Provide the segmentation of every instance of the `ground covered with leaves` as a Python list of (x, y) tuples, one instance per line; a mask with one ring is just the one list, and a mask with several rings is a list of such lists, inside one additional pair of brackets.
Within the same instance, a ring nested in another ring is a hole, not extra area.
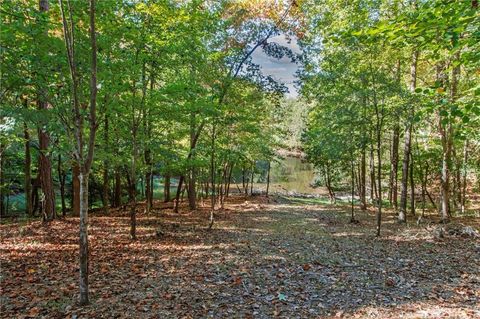
[[(37, 222), (2, 225), (1, 266), (1, 318), (218, 318), (326, 318), (330, 317), (361, 318), (480, 318), (480, 242), (478, 238), (446, 235), (442, 238), (435, 238), (432, 225), (398, 226), (391, 215), (385, 217), (382, 238), (374, 238), (373, 212), (356, 213), (360, 223), (349, 224), (348, 207), (321, 205), (308, 201), (277, 198), (262, 198), (250, 199), (238, 198), (230, 201), (225, 212), (218, 214), (212, 230), (208, 231), (208, 209), (193, 213), (174, 214), (169, 209), (157, 209), (149, 215), (138, 214), (138, 241), (129, 240), (129, 216), (123, 212), (112, 212), (107, 216), (92, 213), (90, 221), (90, 305), (82, 308), (76, 304), (78, 292), (78, 218), (69, 218), (55, 221), (47, 225)], [(460, 221), (478, 228), (478, 218)]]

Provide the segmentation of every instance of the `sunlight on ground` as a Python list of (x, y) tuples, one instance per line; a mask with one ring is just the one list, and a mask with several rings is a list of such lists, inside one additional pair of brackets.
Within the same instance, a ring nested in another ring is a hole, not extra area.
[[(359, 225), (348, 223), (348, 210), (340, 207), (281, 204), (260, 204), (249, 198), (252, 207), (227, 206), (230, 210), (226, 216), (221, 213), (210, 232), (206, 228), (209, 213), (172, 214), (163, 210), (161, 215), (138, 216), (138, 241), (129, 240), (129, 217), (91, 216), (91, 266), (92, 305), (83, 309), (76, 306), (78, 272), (77, 264), (78, 218), (52, 222), (48, 228), (36, 222), (23, 226), (1, 226), (4, 241), (0, 252), (2, 260), (2, 311), (8, 314), (26, 313), (37, 308), (52, 317), (84, 313), (93, 318), (100, 312), (114, 318), (129, 313), (143, 318), (144, 308), (161, 317), (188, 317), (194, 314), (204, 317), (247, 317), (255, 311), (268, 317), (299, 317), (326, 318), (330, 316), (360, 318), (436, 318), (448, 314), (453, 318), (475, 317), (474, 306), (480, 298), (478, 269), (472, 266), (479, 262), (478, 254), (472, 254), (478, 241), (450, 237), (436, 242), (427, 228), (412, 226), (400, 228), (394, 223), (385, 223), (382, 238), (374, 239), (374, 214), (358, 212)], [(158, 228), (164, 231), (159, 237), (155, 232)], [(385, 221), (393, 219), (386, 212)]]

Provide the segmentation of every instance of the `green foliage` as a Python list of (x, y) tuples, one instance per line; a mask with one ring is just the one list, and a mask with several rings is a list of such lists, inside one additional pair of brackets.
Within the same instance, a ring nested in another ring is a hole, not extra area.
[[(114, 171), (122, 171), (122, 183), (138, 178), (150, 170), (155, 174), (178, 176), (187, 174), (189, 170), (209, 171), (212, 151), (216, 167), (220, 168), (226, 163), (239, 165), (257, 160), (270, 160), (282, 139), (280, 100), (285, 88), (271, 78), (262, 74), (258, 66), (253, 65), (251, 55), (254, 49), (263, 50), (273, 58), (294, 57), (288, 48), (266, 42), (263, 38), (290, 32), (284, 20), (280, 26), (278, 12), (272, 9), (260, 20), (254, 3), (227, 1), (215, 3), (200, 0), (176, 2), (168, 1), (115, 1), (98, 1), (96, 8), (96, 23), (98, 52), (97, 97), (97, 130), (92, 185), (99, 187), (105, 169), (110, 179)], [(63, 160), (61, 167), (66, 170), (70, 182), (72, 156), (76, 149), (74, 131), (76, 125), (72, 110), (72, 84), (64, 42), (59, 3), (49, 1), (49, 10), (41, 14), (38, 10), (38, 1), (3, 1), (0, 27), (2, 76), (0, 93), (3, 149), (19, 160), (25, 155), (21, 146), (24, 122), (31, 132), (32, 146), (37, 144), (36, 128), (43, 127), (50, 135), (49, 157), (53, 162), (60, 154)], [(74, 53), (78, 75), (79, 100), (83, 121), (88, 122), (90, 67), (91, 57), (87, 3), (80, 1), (70, 1), (65, 7), (67, 20), (74, 25)], [(47, 110), (38, 110), (36, 103), (39, 93), (44, 94), (49, 106)], [(211, 128), (216, 125), (215, 150), (211, 148)], [(198, 132), (198, 142), (192, 147), (192, 139)], [(81, 133), (88, 137), (88, 124)], [(16, 145), (14, 152), (8, 145)]]
[[(347, 163), (359, 160), (359, 154), (376, 146), (377, 138), (374, 133), (378, 128), (378, 119), (382, 120), (384, 137), (382, 143), (390, 142), (386, 135), (390, 131), (399, 130), (403, 132), (405, 125), (412, 122), (415, 135), (414, 157), (416, 179), (429, 166), (431, 175), (438, 178), (441, 169), (442, 153), (439, 131), (451, 126), (453, 149), (458, 149), (456, 157), (451, 161), (462, 162), (461, 155), (464, 141), (469, 141), (468, 155), (477, 158), (479, 122), (479, 72), (480, 14), (470, 1), (380, 1), (356, 0), (339, 7), (336, 1), (305, 1), (303, 6), (308, 32), (301, 43), (305, 54), (301, 76), (304, 83), (302, 93), (312, 104), (304, 137), (305, 148), (310, 159), (320, 168), (327, 164), (339, 168), (348, 175), (350, 167)], [(413, 93), (411, 87), (411, 65), (413, 51), (420, 55), (416, 70), (417, 86)], [(454, 71), (459, 73), (456, 77), (458, 85), (453, 88), (451, 79)], [(384, 146), (383, 153), (384, 160), (390, 161), (388, 155)], [(375, 105), (382, 113), (377, 117)], [(470, 163), (477, 161), (468, 157)]]

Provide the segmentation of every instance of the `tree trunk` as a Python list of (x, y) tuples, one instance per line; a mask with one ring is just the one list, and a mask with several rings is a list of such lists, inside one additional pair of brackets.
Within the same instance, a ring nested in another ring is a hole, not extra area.
[[(24, 122), (25, 155), (24, 176), (25, 200), (25, 206), (26, 204), (25, 211), (26, 215), (30, 217), (32, 216), (32, 202), (31, 179), (31, 161), (30, 140), (30, 136), (27, 124)], [(25, 106), (27, 109), (27, 102), (25, 99)], [(0, 183), (0, 187), (2, 186)]]
[(216, 200), (215, 195), (215, 137), (216, 127), (215, 123), (212, 123), (211, 147), (211, 156), (210, 171), (211, 177), (211, 193), (212, 191), (211, 198), (211, 207), (212, 213), (215, 209), (215, 204)]
[(378, 207), (376, 215), (376, 236), (379, 237), (381, 229), (382, 209), (383, 204), (382, 201), (382, 186), (381, 182), (382, 178), (382, 160), (381, 156), (382, 154), (381, 150), (382, 142), (382, 132), (384, 116), (384, 107), (383, 103), (380, 110), (377, 98), (377, 93), (375, 87), (376, 81), (376, 77), (372, 76), (373, 99), (373, 103), (375, 111), (376, 117), (376, 133), (377, 145), (376, 143), (377, 151), (377, 158), (378, 162), (377, 171), (378, 193), (377, 201)]
[[(206, 122), (204, 120), (198, 127), (196, 131), (195, 135), (190, 145), (190, 150), (187, 157), (187, 162), (191, 159), (194, 154), (194, 153), (198, 139), (201, 133)], [(182, 187), (185, 177), (186, 176), (182, 175), (179, 180), (179, 184), (177, 190), (176, 197), (174, 205), (174, 211), (178, 213), (178, 209), (179, 205), (180, 195)]]
[(267, 179), (266, 194), (267, 198), (269, 195), (269, 191), (270, 179), (271, 163), (269, 160), (268, 162)]
[(425, 170), (423, 174), (422, 175), (422, 212), (421, 216), (423, 217), (425, 213), (426, 199), (427, 184), (428, 172), (428, 168), (429, 168), (428, 164), (426, 165), (425, 166)]
[[(72, 89), (74, 120), (75, 154), (76, 165), (79, 169), (80, 192), (80, 203), (79, 207), (80, 217), (79, 238), (80, 258), (79, 262), (80, 274), (80, 305), (84, 305), (88, 304), (88, 241), (88, 177), (93, 161), (97, 125), (96, 118), (97, 80), (97, 49), (95, 23), (95, 0), (90, 0), (89, 7), (89, 33), (91, 48), (91, 61), (90, 96), (88, 118), (89, 127), (88, 142), (86, 149), (84, 149), (85, 141), (83, 135), (84, 128), (83, 121), (83, 117), (79, 101), (78, 86), (78, 75), (76, 69), (76, 65), (73, 33), (74, 35), (71, 7), (69, 12), (70, 18), (70, 24), (66, 19), (62, 1), (60, 1), (60, 6), (65, 44), (70, 73), (72, 81)], [(83, 155), (86, 150), (86, 156)]]
[[(462, 171), (462, 158), (456, 154), (456, 149), (454, 145), (453, 144), (452, 153), (452, 154), (455, 160), (455, 164), (454, 185), (454, 206), (459, 213), (461, 210), (462, 194), (462, 185), (461, 187), (462, 181), (461, 173)], [(462, 154), (463, 156), (463, 151)]]
[[(49, 134), (44, 126), (45, 123), (41, 123), (38, 130), (39, 142), (39, 171), (43, 196), (43, 218), (45, 222), (53, 219), (56, 217), (55, 206), (55, 197), (52, 174), (52, 169), (51, 160), (48, 151), (50, 140)], [(45, 110), (49, 109), (46, 93), (47, 89), (43, 85), (38, 88), (37, 94), (38, 98), (37, 103), (38, 110)], [(45, 13), (49, 11), (49, 5), (48, 0), (39, 0), (39, 10), (41, 13)], [(48, 29), (44, 28), (42, 32), (45, 37), (48, 36)], [(45, 82), (44, 78), (39, 82)]]
[[(382, 163), (382, 133), (383, 111), (383, 105), (382, 108), (382, 113), (380, 117), (377, 101), (374, 96), (375, 104), (375, 109), (377, 117), (377, 158), (378, 162), (377, 173), (378, 191), (377, 204), (378, 205), (376, 217), (377, 226), (377, 230), (376, 234), (378, 238), (380, 235), (380, 229), (382, 222)], [(375, 95), (375, 90), (374, 93)]]
[(371, 185), (370, 194), (370, 198), (372, 202), (376, 202), (375, 201), (378, 197), (377, 189), (376, 184), (375, 164), (375, 163), (373, 143), (370, 146), (370, 187)]
[(219, 193), (220, 205), (222, 211), (224, 208), (224, 201), (226, 190), (226, 183), (228, 171), (228, 163), (225, 163), (223, 166), (223, 171), (221, 176), (221, 180), (219, 184)]
[(410, 164), (409, 177), (410, 175), (410, 212), (412, 216), (415, 216), (415, 193), (414, 174), (414, 169), (413, 154), (411, 151), (410, 155), (411, 159)]
[[(196, 172), (195, 165), (193, 164), (195, 156), (193, 152), (190, 159), (192, 160), (189, 164), (188, 192), (189, 207), (191, 211), (196, 209)], [(190, 148), (193, 149), (195, 148), (195, 143), (196, 123), (196, 119), (195, 112), (190, 113)]]
[(137, 197), (137, 182), (136, 167), (137, 151), (136, 130), (135, 123), (131, 123), (133, 124), (132, 133), (133, 138), (132, 142), (133, 146), (132, 151), (132, 159), (130, 177), (131, 181), (130, 190), (130, 216), (131, 222), (130, 235), (132, 240), (136, 240), (136, 215)]
[[(108, 214), (109, 204), (109, 165), (108, 159), (105, 159), (104, 163), (103, 172), (103, 189), (102, 193), (103, 209), (105, 214)], [(107, 113), (105, 114), (104, 123), (104, 139), (106, 151), (108, 154), (109, 150), (109, 137), (108, 135), (109, 125)]]
[(196, 208), (196, 174), (195, 169), (193, 166), (190, 170), (190, 175), (188, 179), (188, 194), (189, 206), (190, 210), (195, 210)]
[(130, 214), (130, 220), (131, 224), (130, 231), (130, 235), (132, 240), (136, 240), (136, 207), (137, 203), (136, 200), (136, 193), (135, 184), (131, 184), (131, 195)]
[(255, 168), (256, 164), (255, 166), (255, 160), (252, 165), (251, 175), (250, 188), (250, 193), (251, 197), (253, 195), (253, 191), (254, 177)]
[(468, 151), (468, 140), (465, 140), (464, 143), (463, 153), (462, 174), (462, 181), (461, 186), (462, 184), (461, 197), (461, 213), (464, 214), (466, 210), (466, 200), (467, 180), (467, 171)]
[[(441, 217), (443, 222), (447, 222), (450, 215), (450, 202), (449, 198), (450, 194), (450, 181), (451, 159), (453, 141), (454, 129), (450, 119), (447, 123), (442, 123), (442, 119), (439, 115), (439, 130), (441, 135), (442, 153), (442, 163), (441, 186)], [(460, 66), (455, 66), (452, 71), (450, 93), (450, 102), (454, 103), (456, 99), (458, 83), (458, 78), (460, 71)], [(437, 77), (444, 85), (443, 76), (444, 71), (442, 65), (437, 65)], [(457, 52), (454, 59), (458, 59), (459, 56)]]
[[(411, 104), (410, 111), (405, 131), (404, 154), (402, 169), (401, 194), (400, 207), (398, 215), (398, 221), (401, 223), (406, 223), (407, 219), (406, 215), (407, 207), (408, 178), (409, 164), (411, 149), (413, 122), (415, 111), (413, 104)], [(416, 88), (417, 68), (419, 52), (415, 50), (412, 55), (412, 61), (410, 71), (411, 78), (410, 81), (410, 91), (413, 95)]]
[(0, 217), (4, 217), (5, 215), (4, 193), (4, 146), (0, 141)]
[(245, 193), (246, 187), (245, 183), (246, 181), (245, 175), (246, 171), (245, 165), (243, 165), (242, 170), (242, 187)]
[(80, 181), (79, 177), (80, 173), (80, 168), (76, 162), (75, 162), (72, 169), (72, 205), (73, 215), (76, 216), (80, 216)]
[(361, 157), (360, 172), (360, 179), (359, 177), (360, 183), (360, 194), (361, 208), (364, 212), (365, 211), (367, 207), (366, 194), (366, 152), (365, 147), (362, 151)]
[[(39, 149), (40, 153), (39, 158), (39, 171), (42, 191), (43, 195), (43, 203), (42, 208), (44, 221), (50, 221), (56, 217), (55, 206), (55, 197), (53, 184), (52, 171), (51, 161), (48, 154), (49, 140), (49, 136), (47, 132), (43, 129), (39, 129)], [(40, 102), (39, 104), (39, 109), (44, 108)]]
[(38, 190), (40, 187), (40, 182), (38, 174), (37, 177), (32, 179), (31, 181), (32, 185), (32, 207), (33, 205), (32, 212), (32, 216), (35, 216), (36, 213), (39, 208), (39, 195)]
[(332, 204), (336, 204), (336, 199), (335, 194), (332, 188), (331, 182), (330, 171), (330, 165), (327, 163), (325, 166), (325, 182), (327, 189), (329, 193), (329, 197), (330, 201)]
[(381, 168), (382, 164), (381, 159), (381, 133), (380, 129), (378, 129), (377, 134), (377, 149), (378, 165), (377, 170), (378, 170), (377, 174), (378, 188), (378, 207), (376, 217), (376, 221), (377, 225), (376, 234), (377, 237), (380, 236), (381, 223), (382, 209), (382, 196), (381, 175)]
[(398, 190), (397, 192), (398, 184), (398, 168), (399, 156), (398, 152), (399, 146), (399, 142), (400, 128), (398, 124), (395, 124), (393, 131), (392, 141), (391, 156), (391, 161), (390, 182), (390, 186), (389, 199), (395, 210), (397, 212), (398, 204)]
[(80, 238), (79, 243), (80, 281), (80, 304), (84, 305), (89, 303), (88, 292), (88, 253), (89, 249), (88, 242), (88, 174), (81, 173), (79, 174), (80, 186), (80, 221), (79, 236)]
[[(352, 161), (351, 166), (351, 217), (350, 222), (353, 223), (355, 222), (354, 203), (355, 185), (355, 166), (353, 160)], [(352, 153), (352, 160), (353, 159), (353, 155)]]
[[(452, 126), (449, 124), (447, 124), (445, 129), (442, 129), (441, 137), (442, 147), (442, 162), (441, 185), (441, 217), (443, 222), (447, 222), (449, 220), (450, 212), (450, 174), (451, 152), (451, 134), (453, 130)], [(442, 126), (441, 122), (439, 125)]]
[(234, 166), (234, 162), (232, 162), (232, 165), (231, 163), (230, 167), (227, 183), (226, 193), (226, 197), (228, 197), (230, 192), (230, 188), (231, 182), (233, 171)]
[(178, 209), (180, 201), (180, 197), (182, 192), (183, 183), (185, 178), (182, 174), (182, 176), (180, 176), (178, 184), (177, 189), (174, 206), (174, 210), (177, 214), (178, 213)]

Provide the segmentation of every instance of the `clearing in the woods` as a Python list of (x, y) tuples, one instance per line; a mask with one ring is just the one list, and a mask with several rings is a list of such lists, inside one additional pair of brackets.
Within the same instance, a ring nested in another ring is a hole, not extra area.
[[(213, 229), (208, 230), (208, 209), (190, 213), (173, 214), (171, 209), (159, 209), (164, 204), (156, 203), (157, 208), (147, 215), (139, 208), (137, 242), (129, 238), (130, 219), (127, 213), (113, 210), (109, 216), (93, 213), (90, 222), (90, 281), (91, 305), (81, 308), (76, 306), (78, 261), (78, 218), (57, 219), (46, 226), (37, 221), (20, 225), (16, 224), (2, 225), (3, 243), (1, 247), (2, 269), (2, 317), (75, 318), (262, 318), (371, 317), (394, 318), (439, 318), (447, 315), (451, 318), (472, 318), (480, 316), (478, 305), (480, 294), (479, 240), (446, 231), (443, 239), (435, 236), (438, 224), (423, 223), (419, 226), (397, 226), (394, 215), (385, 215), (384, 234), (380, 239), (372, 235), (374, 212), (357, 212), (358, 223), (349, 223), (348, 206), (322, 204), (316, 199), (299, 199), (280, 197), (234, 197), (229, 200), (224, 213), (217, 215)], [(464, 218), (455, 222), (478, 227), (478, 219)]]

